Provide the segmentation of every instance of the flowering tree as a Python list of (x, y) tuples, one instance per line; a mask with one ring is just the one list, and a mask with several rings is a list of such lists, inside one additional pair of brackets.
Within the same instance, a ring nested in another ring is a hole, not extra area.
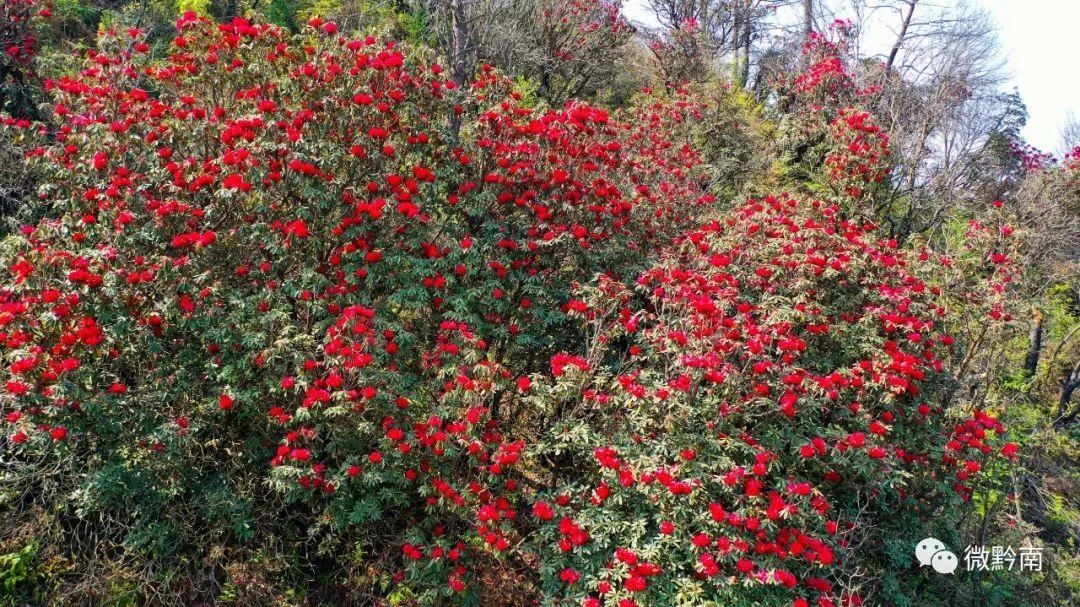
[[(1016, 454), (1016, 445), (1001, 446), (1002, 425), (987, 411), (949, 411), (953, 380), (945, 365), (957, 344), (933, 273), (923, 271), (924, 256), (911, 256), (881, 235), (862, 207), (803, 201), (786, 195), (751, 201), (685, 237), (660, 264), (640, 276), (634, 290), (605, 279), (584, 291), (570, 310), (588, 329), (583, 349), (552, 358), (552, 380), (537, 388), (536, 405), (556, 421), (537, 452), (554, 462), (548, 490), (533, 509), (542, 529), (538, 550), (547, 591), (586, 605), (669, 605), (705, 602), (770, 605), (859, 605), (880, 591), (864, 572), (906, 570), (907, 548), (923, 537), (950, 533), (982, 470)], [(879, 172), (846, 162), (834, 176), (843, 191), (879, 182)], [(1000, 297), (1009, 273), (990, 272), (991, 293)], [(978, 298), (996, 319), (1002, 314), (996, 298)]]
[[(351, 542), (378, 556), (383, 572), (421, 592), (468, 592), (467, 563), (509, 548), (519, 483), (513, 471), (525, 443), (507, 433), (526, 374), (541, 371), (550, 355), (574, 343), (561, 307), (575, 285), (600, 274), (629, 279), (712, 199), (702, 189), (696, 152), (663, 140), (664, 126), (684, 121), (688, 107), (656, 103), (625, 119), (580, 103), (543, 113), (521, 108), (504, 80), (487, 69), (457, 105), (441, 67), (396, 44), (339, 36), (335, 24), (314, 19), (301, 37), (243, 20), (217, 25), (190, 13), (181, 18), (170, 56), (153, 62), (138, 31), (107, 34), (77, 77), (59, 78), (53, 87), (59, 135), (30, 154), (44, 173), (60, 176), (41, 189), (51, 211), (47, 220), (26, 227), (11, 248), (0, 317), (9, 374), (3, 403), (7, 448), (26, 463), (43, 456), (67, 461), (85, 476), (68, 478), (92, 506), (120, 517), (119, 541), (163, 556), (221, 530), (240, 543), (331, 526), (335, 543)], [(460, 138), (443, 137), (451, 114), (466, 118)], [(280, 516), (263, 516), (267, 504), (289, 504)]]

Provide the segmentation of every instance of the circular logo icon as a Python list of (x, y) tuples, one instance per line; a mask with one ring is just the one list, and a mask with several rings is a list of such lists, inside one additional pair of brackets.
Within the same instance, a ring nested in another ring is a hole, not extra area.
[(935, 571), (942, 574), (953, 574), (958, 566), (958, 560), (955, 554), (946, 548), (943, 542), (931, 537), (919, 542), (915, 549), (915, 555), (921, 567), (930, 566)]
[(933, 554), (932, 561), (932, 566), (935, 571), (942, 574), (953, 574), (958, 566), (958, 560), (955, 554), (947, 550), (942, 550)]

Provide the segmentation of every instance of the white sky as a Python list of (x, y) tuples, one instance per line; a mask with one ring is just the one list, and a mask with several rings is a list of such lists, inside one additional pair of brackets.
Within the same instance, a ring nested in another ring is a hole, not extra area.
[[(1023, 133), (1028, 142), (1045, 151), (1062, 152), (1060, 131), (1070, 112), (1080, 118), (1080, 70), (1075, 61), (1077, 43), (1080, 39), (1080, 0), (971, 0), (972, 4), (988, 11), (996, 23), (1001, 51), (1010, 79), (1007, 89), (1018, 89), (1028, 109), (1029, 117)], [(655, 20), (644, 0), (624, 0), (624, 12), (632, 20), (645, 25), (655, 25)]]
[(1047, 151), (1060, 151), (1061, 140), (1060, 130), (1070, 112), (1080, 118), (1080, 69), (1075, 62), (1077, 37), (1080, 33), (1080, 0), (978, 0), (977, 4), (992, 12), (999, 29), (999, 36), (1013, 84), (1017, 87), (1028, 108), (1029, 118), (1023, 133), (1029, 142)]

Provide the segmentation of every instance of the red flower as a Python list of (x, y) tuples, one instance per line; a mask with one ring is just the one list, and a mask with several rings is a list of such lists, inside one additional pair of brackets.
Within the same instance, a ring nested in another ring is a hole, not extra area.
[(30, 390), (30, 386), (22, 382), (16, 381), (8, 381), (6, 385), (7, 391), (13, 395), (20, 396), (27, 394)]
[(533, 507), (533, 515), (544, 521), (548, 521), (553, 520), (555, 514), (551, 505), (543, 501), (537, 501)]
[(310, 234), (307, 224), (301, 219), (297, 219), (290, 222), (285, 226), (284, 231), (285, 233), (300, 239), (307, 238)]
[(529, 391), (531, 387), (531, 382), (529, 378), (525, 376), (517, 378), (517, 386), (520, 391), (525, 392)]
[(1019, 447), (1016, 443), (1010, 442), (1002, 446), (1001, 453), (1002, 455), (1011, 459), (1016, 457), (1019, 451)]
[(223, 187), (227, 189), (238, 190), (243, 192), (247, 192), (251, 190), (252, 184), (244, 179), (243, 175), (235, 174), (231, 174), (226, 176), (222, 183)]

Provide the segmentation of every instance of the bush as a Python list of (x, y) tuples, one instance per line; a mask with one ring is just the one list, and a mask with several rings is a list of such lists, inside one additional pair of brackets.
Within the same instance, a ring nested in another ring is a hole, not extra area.
[[(752, 200), (725, 219), (689, 233), (669, 257), (639, 278), (636, 293), (608, 280), (587, 291), (574, 313), (589, 327), (587, 349), (553, 363), (554, 380), (537, 386), (536, 404), (559, 420), (537, 452), (553, 461), (550, 491), (533, 513), (543, 524), (537, 549), (546, 591), (589, 605), (681, 605), (686, 604), (859, 605), (874, 591), (854, 582), (862, 571), (901, 572), (914, 568), (910, 547), (926, 536), (951, 537), (977, 474), (998, 459), (994, 438), (1004, 429), (990, 414), (975, 410), (967, 420), (943, 406), (952, 387), (942, 362), (949, 358), (955, 340), (943, 331), (945, 309), (936, 304), (939, 291), (912, 270), (919, 266), (857, 215), (845, 215), (838, 206), (784, 197)], [(917, 575), (912, 575), (900, 588), (918, 587)]]
[[(334, 24), (313, 19), (301, 37), (239, 19), (219, 26), (189, 13), (180, 20), (171, 55), (154, 61), (137, 31), (107, 34), (77, 76), (61, 78), (52, 86), (59, 135), (30, 154), (46, 181), (40, 190), (49, 217), (5, 243), (10, 274), (2, 289), (7, 449), (18, 458), (17, 476), (27, 489), (16, 508), (28, 511), (43, 494), (41, 467), (60, 466), (57, 511), (74, 548), (95, 552), (106, 544), (74, 541), (88, 515), (108, 520), (105, 532), (129, 557), (151, 559), (173, 570), (164, 592), (178, 601), (213, 601), (223, 587), (248, 602), (271, 602), (291, 588), (333, 601), (360, 600), (373, 588), (402, 597), (476, 592), (466, 572), (484, 555), (509, 549), (522, 483), (514, 469), (525, 444), (503, 428), (515, 428), (520, 378), (545, 368), (548, 357), (576, 340), (561, 309), (575, 285), (601, 274), (628, 280), (706, 204), (695, 151), (660, 138), (665, 123), (684, 120), (685, 107), (658, 101), (625, 118), (580, 103), (541, 113), (520, 107), (507, 81), (487, 69), (459, 104), (446, 74), (419, 49), (338, 35)], [(455, 114), (463, 119), (459, 138), (449, 126)]]
[[(488, 68), (460, 91), (424, 49), (339, 35), (336, 24), (313, 18), (299, 35), (241, 19), (218, 25), (187, 13), (166, 57), (154, 59), (140, 31), (108, 32), (77, 74), (51, 83), (57, 125), (28, 156), (42, 179), (36, 221), (2, 243), (8, 271), (0, 288), (0, 333), (4, 346), (4, 503), (13, 527), (44, 516), (49, 534), (40, 556), (71, 564), (54, 602), (294, 604), (415, 604), (676, 605), (680, 604), (859, 605), (880, 593), (917, 594), (927, 576), (914, 570), (910, 547), (927, 534), (954, 540), (959, 504), (971, 498), (984, 472), (1001, 467), (1000, 424), (989, 412), (949, 407), (955, 387), (946, 365), (956, 358), (950, 307), (958, 297), (985, 319), (1008, 321), (999, 305), (1009, 283), (1010, 256), (971, 245), (950, 273), (933, 273), (930, 250), (912, 253), (881, 237), (865, 209), (888, 175), (887, 139), (866, 113), (838, 105), (812, 121), (824, 202), (784, 194), (720, 211), (705, 188), (710, 171), (690, 139), (709, 108), (685, 97), (642, 96), (635, 107), (616, 114), (578, 102), (544, 112), (526, 107), (507, 79)], [(969, 226), (993, 248), (1006, 235), (989, 222)], [(864, 571), (893, 571), (863, 582)]]

